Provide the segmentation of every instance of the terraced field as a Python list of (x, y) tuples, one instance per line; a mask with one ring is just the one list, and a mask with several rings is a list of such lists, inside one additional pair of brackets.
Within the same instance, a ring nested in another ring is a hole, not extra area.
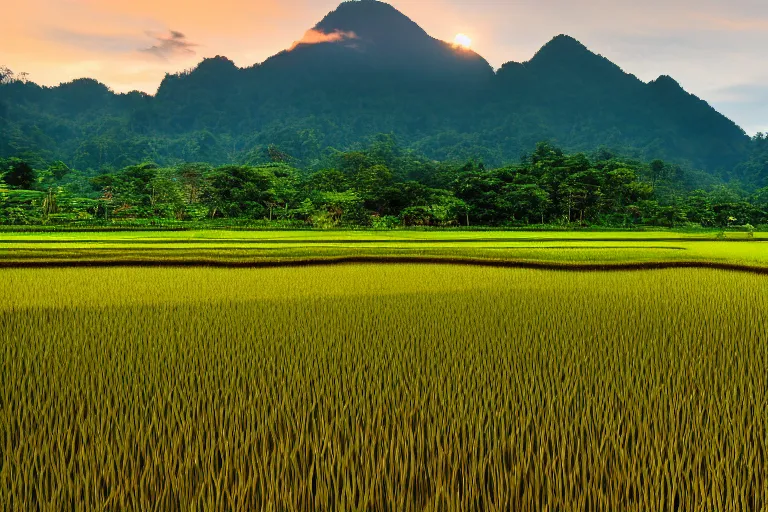
[[(764, 241), (719, 241), (675, 235), (578, 240), (576, 235), (488, 233), (218, 233), (0, 235), (0, 389), (0, 501), (8, 510), (63, 509), (146, 510), (765, 510), (768, 506), (768, 257)], [(706, 268), (656, 268), (665, 264), (724, 265), (741, 271)], [(289, 263), (285, 268), (210, 268), (210, 264), (251, 266)], [(557, 270), (492, 267), (498, 265), (554, 265)], [(654, 270), (618, 271), (630, 265)], [(74, 261), (90, 267), (62, 269)], [(341, 257), (348, 265), (327, 265)]]

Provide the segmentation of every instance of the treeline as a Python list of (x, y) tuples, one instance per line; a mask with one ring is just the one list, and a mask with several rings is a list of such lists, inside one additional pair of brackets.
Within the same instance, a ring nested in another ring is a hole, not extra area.
[(416, 226), (451, 227), (467, 226), (512, 227), (539, 226), (586, 227), (680, 226), (693, 225), (722, 228), (768, 224), (768, 187), (746, 192), (734, 180), (726, 186), (705, 173), (696, 173), (658, 160), (648, 163), (624, 159), (608, 152), (568, 154), (545, 141), (515, 164), (492, 169), (474, 161), (460, 163), (438, 162), (399, 148), (392, 137), (381, 134), (357, 151), (328, 151), (316, 168), (300, 168), (290, 156), (271, 146), (260, 157), (262, 161), (241, 165), (214, 166), (200, 163), (163, 167), (150, 163), (129, 166), (114, 172), (93, 174), (68, 167), (59, 161), (39, 167), (17, 158), (0, 160), (0, 223), (13, 225), (64, 224), (79, 226), (126, 225), (167, 225), (193, 223), (274, 227), (359, 227), (390, 228)]

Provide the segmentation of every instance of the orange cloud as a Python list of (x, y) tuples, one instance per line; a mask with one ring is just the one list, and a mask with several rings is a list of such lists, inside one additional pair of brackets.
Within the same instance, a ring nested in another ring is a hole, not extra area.
[(199, 45), (189, 42), (184, 34), (178, 31), (171, 30), (168, 35), (159, 35), (149, 34), (156, 39), (156, 43), (150, 47), (141, 49), (140, 51), (154, 55), (159, 58), (166, 59), (176, 55), (195, 55), (195, 51), (192, 48)]
[(289, 49), (290, 52), (300, 45), (308, 45), (326, 43), (339, 42), (351, 39), (357, 39), (356, 33), (352, 32), (335, 31), (331, 33), (325, 33), (317, 30), (311, 29), (304, 34), (303, 38), (299, 41), (295, 41)]

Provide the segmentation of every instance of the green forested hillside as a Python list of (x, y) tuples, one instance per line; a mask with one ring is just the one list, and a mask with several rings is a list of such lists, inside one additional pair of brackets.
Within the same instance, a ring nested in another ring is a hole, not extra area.
[[(328, 151), (312, 166), (306, 166), (272, 146), (245, 164), (188, 163), (170, 166), (144, 162), (108, 172), (71, 169), (61, 161), (41, 166), (16, 158), (0, 160), (0, 223), (19, 226), (39, 224), (93, 227), (117, 225), (189, 225), (196, 224), (254, 227), (363, 227), (386, 228), (417, 226), (450, 227), (500, 226), (505, 227), (545, 226), (574, 227), (700, 226), (711, 228), (741, 228), (750, 232), (768, 221), (768, 187), (755, 190), (743, 188), (735, 180), (728, 185), (706, 173), (659, 160), (650, 163), (624, 158), (606, 151), (570, 154), (548, 143), (542, 143), (516, 163), (498, 167), (471, 160), (462, 163), (438, 162), (399, 147), (391, 135), (378, 135), (357, 151)], [(745, 164), (745, 172), (751, 172), (758, 159)]]
[[(753, 164), (739, 165), (749, 159), (750, 140), (742, 130), (701, 100), (685, 92), (672, 78), (662, 77), (648, 85), (568, 36), (557, 36), (526, 63), (507, 63), (496, 73), (480, 55), (437, 41), (387, 3), (369, 1), (343, 3), (314, 28), (320, 32), (354, 34), (354, 39), (320, 44), (303, 44), (244, 70), (222, 56), (204, 60), (193, 70), (165, 77), (156, 94), (116, 94), (89, 78), (50, 88), (19, 80), (7, 73), (0, 88), (0, 156), (21, 158), (40, 163), (60, 160), (73, 168), (108, 172), (148, 159), (166, 167), (197, 161), (247, 164), (273, 146), (303, 167), (316, 169), (329, 150), (354, 150), (370, 136), (380, 133), (393, 133), (404, 147), (439, 161), (477, 160), (495, 166), (516, 161), (522, 154), (533, 150), (537, 141), (548, 140), (570, 151), (592, 151), (603, 148), (646, 161), (659, 158), (691, 168), (701, 168), (717, 178), (736, 178), (750, 186), (764, 183), (765, 173)], [(397, 32), (397, 38), (383, 36)]]

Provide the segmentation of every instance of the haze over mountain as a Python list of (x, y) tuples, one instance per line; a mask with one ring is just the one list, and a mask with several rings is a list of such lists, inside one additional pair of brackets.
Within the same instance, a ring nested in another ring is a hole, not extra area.
[(645, 159), (661, 158), (711, 170), (729, 170), (744, 158), (750, 141), (742, 129), (666, 76), (646, 84), (564, 34), (553, 38), (529, 62), (504, 64), (497, 72), (478, 53), (432, 38), (414, 22), (388, 4), (372, 0), (344, 2), (309, 31), (303, 41), (255, 66), (240, 69), (223, 56), (205, 60), (189, 72), (166, 76), (154, 97), (139, 93), (116, 95), (100, 83), (86, 79), (51, 88), (18, 82), (0, 85), (0, 156), (38, 155), (82, 168), (111, 168), (149, 159), (164, 163), (205, 160), (217, 163), (254, 160), (271, 144), (309, 166), (328, 147), (349, 148), (379, 132), (393, 133), (402, 144), (437, 159), (477, 158), (492, 164), (515, 160), (539, 141), (549, 139), (570, 150), (594, 150), (602, 146)]

